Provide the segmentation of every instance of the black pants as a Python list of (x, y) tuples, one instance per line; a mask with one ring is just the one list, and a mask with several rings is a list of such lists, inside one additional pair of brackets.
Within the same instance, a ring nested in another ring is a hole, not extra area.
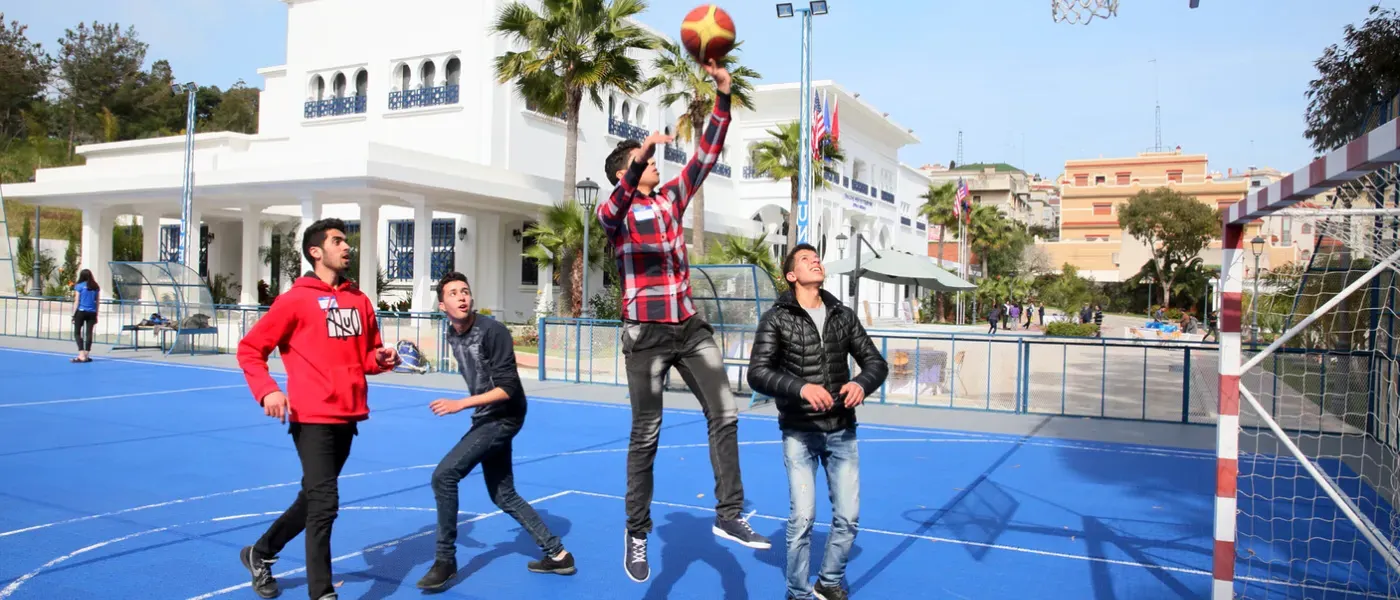
[(713, 328), (697, 315), (680, 324), (627, 322), (623, 325), (622, 339), (632, 410), (632, 425), (627, 463), (627, 491), (626, 496), (627, 530), (638, 533), (651, 531), (650, 506), (653, 494), (653, 474), (663, 410), (662, 383), (667, 372), (674, 366), (699, 400), (708, 425), (710, 459), (715, 481), (716, 511), (721, 520), (739, 519), (743, 501), (743, 494), (737, 444), (737, 406), (722, 362), (723, 356), (713, 337)]
[(513, 484), (512, 450), (513, 439), (520, 430), (523, 423), (513, 419), (484, 419), (477, 422), (444, 457), (433, 473), (431, 481), (437, 507), (438, 524), (435, 555), (437, 559), (450, 560), (455, 559), (455, 545), (458, 533), (459, 483), (477, 464), (481, 465), (488, 496), (495, 505), (510, 516), (527, 531), (546, 556), (554, 556), (565, 550), (560, 539), (551, 532), (534, 509), (518, 494)]
[(93, 311), (76, 311), (73, 317), (74, 331), (74, 336), (80, 352), (91, 350), (94, 334), (94, 328), (97, 321), (97, 313)]
[(357, 432), (357, 424), (293, 424), (290, 429), (303, 469), (302, 487), (293, 503), (270, 527), (254, 546), (258, 554), (265, 557), (275, 557), (291, 540), (305, 531), (308, 596), (314, 600), (335, 591), (331, 579), (331, 554), (330, 545), (332, 526), (339, 512), (338, 477), (349, 455), (353, 438)]

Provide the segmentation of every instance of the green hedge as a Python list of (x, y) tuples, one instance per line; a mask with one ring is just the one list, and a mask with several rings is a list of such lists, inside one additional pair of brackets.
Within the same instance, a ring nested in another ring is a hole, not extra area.
[(1099, 326), (1092, 323), (1082, 324), (1067, 322), (1053, 322), (1045, 325), (1045, 335), (1050, 336), (1079, 337), (1095, 337), (1099, 331)]

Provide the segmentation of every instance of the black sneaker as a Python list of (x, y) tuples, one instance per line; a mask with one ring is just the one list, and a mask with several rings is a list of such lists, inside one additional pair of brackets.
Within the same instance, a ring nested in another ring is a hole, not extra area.
[(712, 529), (713, 533), (718, 536), (738, 543), (749, 548), (760, 549), (771, 549), (771, 543), (768, 539), (754, 532), (747, 522), (743, 519), (725, 520), (717, 517)]
[(433, 590), (437, 590), (442, 588), (457, 573), (457, 565), (455, 559), (437, 559), (432, 566), (426, 575), (417, 582), (418, 589)]
[(252, 588), (259, 597), (266, 599), (277, 598), (280, 594), (280, 587), (271, 572), (271, 565), (276, 562), (276, 558), (265, 558), (258, 555), (252, 546), (241, 548), (240, 559), (244, 567), (249, 570), (252, 577)]
[(563, 559), (557, 560), (548, 556), (538, 561), (532, 561), (528, 563), (527, 567), (529, 571), (536, 573), (550, 573), (564, 575), (571, 575), (577, 572), (573, 555), (565, 550)]
[(644, 533), (641, 537), (634, 536), (631, 532), (625, 532), (624, 567), (629, 578), (636, 582), (646, 582), (649, 578), (650, 572), (647, 554), (647, 540)]
[(322, 596), (319, 600), (338, 600), (338, 592), (333, 592)]
[(821, 600), (848, 600), (848, 593), (838, 585), (834, 587), (828, 587), (819, 582), (814, 587), (813, 591), (816, 597)]

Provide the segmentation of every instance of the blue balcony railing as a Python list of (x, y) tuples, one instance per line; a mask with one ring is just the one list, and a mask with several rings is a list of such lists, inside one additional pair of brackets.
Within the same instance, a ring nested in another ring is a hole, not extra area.
[(713, 168), (712, 173), (726, 178), (731, 178), (731, 167), (724, 163), (716, 163), (715, 167)]
[(645, 129), (619, 120), (615, 118), (609, 118), (609, 134), (617, 136), (625, 139), (629, 139), (641, 142), (647, 137), (647, 133)]
[(917, 231), (926, 231), (927, 227), (926, 223), (921, 222), (916, 223), (916, 225)]
[(458, 104), (460, 87), (455, 84), (435, 87), (404, 91), (392, 91), (389, 95), (389, 110), (401, 110), (405, 109)]
[(823, 177), (825, 181), (835, 184), (839, 184), (841, 180), (841, 175), (837, 172), (828, 168), (823, 168)]
[(763, 177), (757, 174), (756, 169), (752, 166), (745, 166), (742, 170), (742, 174), (744, 179), (762, 179)]
[(672, 144), (666, 144), (664, 147), (664, 156), (667, 161), (678, 164), (683, 164), (687, 161), (687, 157), (684, 151)]
[(307, 101), (304, 106), (304, 118), (313, 119), (326, 117), (365, 113), (367, 109), (367, 98), (363, 96), (354, 96)]
[(853, 190), (862, 194), (869, 194), (869, 186), (865, 183), (858, 180), (851, 179), (849, 187)]
[(886, 191), (881, 191), (880, 196), (882, 200), (888, 203), (895, 203), (895, 197), (893, 193)]
[(911, 226), (912, 222), (909, 217), (901, 217), (900, 219), (901, 225), (907, 227)]

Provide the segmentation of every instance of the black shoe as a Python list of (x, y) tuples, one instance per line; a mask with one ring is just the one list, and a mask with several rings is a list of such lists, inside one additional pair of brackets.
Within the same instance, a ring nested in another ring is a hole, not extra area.
[(418, 589), (433, 590), (437, 590), (442, 588), (457, 573), (457, 565), (455, 559), (437, 559), (432, 566), (426, 575), (417, 582)]
[(718, 536), (738, 543), (749, 548), (760, 549), (771, 549), (771, 543), (768, 539), (754, 532), (747, 522), (743, 519), (725, 520), (717, 517), (712, 529), (713, 533)]
[(644, 533), (641, 537), (634, 536), (631, 532), (625, 532), (624, 567), (629, 578), (636, 582), (646, 582), (649, 578), (650, 572), (647, 554), (647, 540)]
[(243, 548), (240, 553), (240, 558), (243, 565), (250, 573), (252, 577), (252, 588), (259, 597), (266, 599), (274, 598), (280, 595), (280, 588), (270, 569), (271, 565), (276, 562), (275, 558), (265, 558), (258, 555), (251, 545)]
[(814, 587), (813, 591), (816, 597), (821, 600), (848, 600), (848, 595), (846, 591), (839, 586), (832, 587), (828, 587), (819, 582)]
[(338, 592), (333, 592), (322, 596), (319, 600), (338, 600)]
[(528, 563), (527, 567), (529, 571), (536, 573), (550, 573), (564, 575), (573, 575), (576, 571), (575, 561), (573, 555), (565, 550), (563, 559), (557, 560), (548, 556), (538, 561), (532, 561)]

